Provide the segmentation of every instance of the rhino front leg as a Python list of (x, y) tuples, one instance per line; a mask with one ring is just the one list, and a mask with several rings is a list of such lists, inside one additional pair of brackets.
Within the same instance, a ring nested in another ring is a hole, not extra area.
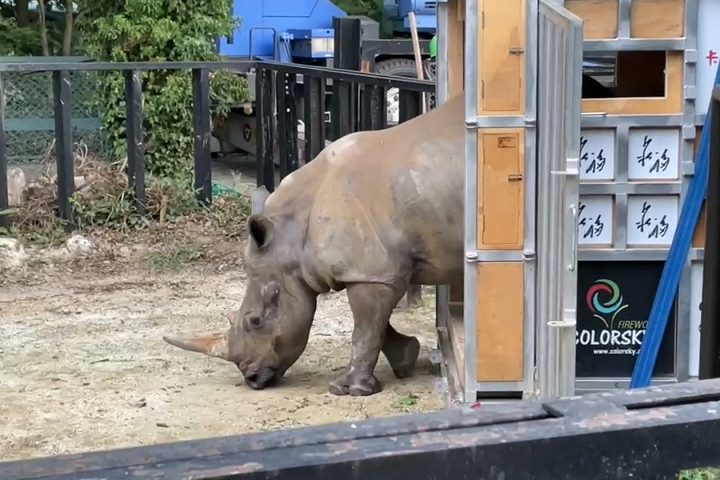
[(401, 296), (405, 293), (405, 289), (381, 284), (352, 284), (347, 287), (347, 293), (354, 320), (354, 327), (352, 335), (352, 345), (350, 362), (343, 374), (329, 384), (329, 392), (336, 395), (366, 396), (375, 394), (382, 390), (382, 385), (373, 374), (382, 348), (385, 343), (390, 317), (394, 308)]

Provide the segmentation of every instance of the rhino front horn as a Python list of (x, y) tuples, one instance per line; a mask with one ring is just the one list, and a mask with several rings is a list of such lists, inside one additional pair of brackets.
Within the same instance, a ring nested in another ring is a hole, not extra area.
[(171, 345), (175, 346), (182, 349), (228, 360), (229, 354), (228, 342), (226, 333), (214, 333), (209, 335), (185, 337), (177, 336), (163, 336), (163, 340)]

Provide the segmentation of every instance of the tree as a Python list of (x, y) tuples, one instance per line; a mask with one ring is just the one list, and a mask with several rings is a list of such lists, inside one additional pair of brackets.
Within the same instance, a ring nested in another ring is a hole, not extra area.
[[(228, 35), (238, 26), (239, 20), (231, 17), (232, 0), (116, 0), (112, 2), (100, 2), (96, 0), (78, 0), (81, 14), (77, 27), (89, 54), (101, 60), (122, 62), (129, 61), (206, 61), (219, 59), (214, 42), (218, 37)], [(146, 161), (148, 171), (159, 176), (187, 178), (192, 169), (192, 151), (193, 147), (191, 77), (188, 71), (153, 71), (143, 73), (144, 120)], [(121, 73), (113, 72), (102, 76), (100, 102), (103, 112), (103, 121), (111, 140), (114, 153), (119, 156), (126, 155), (124, 83)], [(237, 105), (247, 99), (246, 84), (242, 78), (229, 72), (219, 71), (211, 73), (211, 103), (216, 114), (225, 115), (233, 105)]]

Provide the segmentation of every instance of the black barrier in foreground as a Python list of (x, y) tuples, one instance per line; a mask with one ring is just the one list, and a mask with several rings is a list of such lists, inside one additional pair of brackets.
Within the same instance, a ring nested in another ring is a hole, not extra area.
[(126, 111), (128, 155), (128, 166), (127, 171), (129, 184), (133, 191), (136, 210), (142, 215), (145, 208), (144, 151), (141, 72), (152, 70), (192, 70), (192, 98), (194, 125), (194, 186), (198, 201), (207, 204), (211, 202), (211, 176), (209, 70), (228, 69), (239, 72), (247, 72), (255, 63), (244, 61), (218, 61), (214, 62), (82, 62), (4, 63), (0, 64), (0, 226), (9, 226), (9, 217), (2, 212), (8, 208), (6, 138), (4, 123), (4, 106), (2, 72), (53, 72), (53, 94), (58, 182), (58, 208), (60, 217), (65, 220), (70, 230), (74, 225), (74, 216), (69, 200), (75, 190), (72, 126), (71, 118), (72, 98), (70, 72), (83, 71), (122, 71), (125, 77)]
[(479, 479), (536, 480), (675, 479), (681, 469), (720, 465), (720, 379), (636, 390), (600, 393), (545, 403), (527, 401), (510, 404), (491, 404), (468, 408), (287, 430), (16, 462), (0, 463), (0, 478), (10, 480), (108, 480), (171, 479), (218, 480), (222, 479), (325, 480), (382, 480)]

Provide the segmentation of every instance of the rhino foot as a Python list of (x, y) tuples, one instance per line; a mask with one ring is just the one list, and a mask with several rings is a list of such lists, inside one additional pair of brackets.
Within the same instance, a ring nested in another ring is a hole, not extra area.
[(349, 370), (330, 383), (328, 390), (330, 394), (341, 396), (345, 395), (356, 396), (369, 396), (378, 393), (382, 391), (382, 384), (374, 375), (365, 373), (355, 370), (356, 371)]
[(396, 331), (392, 326), (388, 326), (384, 344), (382, 350), (390, 365), (396, 378), (400, 379), (408, 377), (412, 375), (420, 352), (420, 343), (416, 337), (406, 336)]

